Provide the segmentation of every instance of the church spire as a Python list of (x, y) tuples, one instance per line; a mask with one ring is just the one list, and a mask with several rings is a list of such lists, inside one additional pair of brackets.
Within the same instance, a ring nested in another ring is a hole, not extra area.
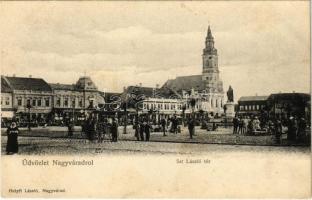
[(213, 39), (210, 27), (210, 24), (208, 27), (207, 35), (207, 39)]
[(214, 46), (214, 37), (212, 35), (211, 29), (209, 24), (208, 26), (207, 34), (205, 44), (204, 54), (206, 54), (217, 55), (217, 51)]

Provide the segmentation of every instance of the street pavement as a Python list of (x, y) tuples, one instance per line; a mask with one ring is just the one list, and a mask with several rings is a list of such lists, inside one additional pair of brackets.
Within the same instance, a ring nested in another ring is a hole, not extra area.
[[(166, 154), (196, 155), (216, 153), (251, 152), (262, 152), (260, 153), (270, 152), (293, 153), (308, 154), (310, 151), (309, 147), (299, 146), (261, 146), (239, 145), (202, 144), (186, 143), (153, 142), (123, 140), (116, 142), (112, 142), (109, 140), (105, 140), (101, 143), (95, 142), (90, 142), (84, 139), (57, 138), (39, 137), (19, 137), (19, 155), (69, 155), (84, 154), (91, 155), (114, 154), (158, 154), (160, 155)], [(5, 150), (7, 137), (3, 136), (1, 141), (2, 147), (2, 154), (5, 154)]]
[[(248, 136), (244, 135), (232, 134), (232, 128), (225, 128), (221, 127), (216, 130), (218, 131), (210, 131), (204, 130), (199, 127), (196, 127), (195, 132), (195, 136), (193, 136), (193, 139), (190, 139), (189, 133), (187, 128), (183, 126), (181, 133), (175, 134), (166, 132), (167, 136), (163, 136), (163, 133), (159, 132), (152, 132), (151, 134), (150, 141), (155, 142), (185, 143), (210, 144), (225, 144), (258, 145), (276, 145), (273, 135), (268, 135)], [(21, 129), (20, 136), (42, 137), (57, 138), (67, 138), (67, 127), (48, 127), (46, 128), (33, 128), (30, 132), (25, 129)], [(119, 129), (119, 140), (126, 141), (136, 141), (136, 138), (134, 136), (134, 130), (131, 126), (127, 126), (127, 134), (124, 134), (124, 127), (120, 126)], [(85, 139), (86, 137), (81, 131), (81, 127), (75, 127), (74, 135), (71, 139)], [(285, 133), (282, 137), (282, 145), (288, 145)], [(4, 128), (2, 131), (2, 136), (6, 135)], [(109, 135), (105, 135), (105, 139), (110, 139)]]

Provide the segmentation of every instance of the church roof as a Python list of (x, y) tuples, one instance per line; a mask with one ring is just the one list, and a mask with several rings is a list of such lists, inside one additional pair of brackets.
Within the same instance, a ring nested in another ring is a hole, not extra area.
[(204, 82), (202, 80), (202, 75), (193, 75), (189, 76), (184, 76), (178, 77), (175, 79), (168, 80), (164, 85), (163, 87), (167, 87), (174, 90), (179, 92), (183, 90), (189, 91), (190, 90), (193, 88), (195, 90), (204, 90), (205, 88)]

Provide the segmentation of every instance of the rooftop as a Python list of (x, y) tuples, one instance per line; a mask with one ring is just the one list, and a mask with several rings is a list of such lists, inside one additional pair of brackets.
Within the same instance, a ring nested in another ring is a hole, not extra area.
[(175, 79), (171, 79), (166, 82), (163, 87), (171, 88), (172, 89), (179, 92), (183, 90), (192, 90), (190, 89), (199, 90), (204, 90), (205, 88), (204, 82), (202, 80), (202, 75), (192, 75), (190, 76), (182, 76), (178, 77)]
[(7, 82), (11, 89), (16, 90), (23, 90), (42, 91), (46, 91), (51, 92), (52, 90), (50, 86), (47, 82), (40, 78), (34, 78), (16, 77), (9, 77), (5, 76), (7, 77), (3, 77)]
[(73, 84), (67, 84), (53, 83), (49, 83), (49, 84), (53, 90), (75, 90), (76, 88), (77, 87)]
[(5, 77), (1, 76), (1, 92), (12, 92), (12, 90), (7, 82), (4, 78)]
[(269, 96), (243, 96), (237, 101), (265, 101), (267, 100)]

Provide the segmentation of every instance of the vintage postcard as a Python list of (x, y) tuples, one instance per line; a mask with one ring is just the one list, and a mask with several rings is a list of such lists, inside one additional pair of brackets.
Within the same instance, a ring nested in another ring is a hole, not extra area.
[(310, 1), (50, 1), (46, 2), (40, 1), (1, 1), (0, 6), (1, 126), (1, 197), (86, 198), (311, 198), (311, 149), (310, 38)]

